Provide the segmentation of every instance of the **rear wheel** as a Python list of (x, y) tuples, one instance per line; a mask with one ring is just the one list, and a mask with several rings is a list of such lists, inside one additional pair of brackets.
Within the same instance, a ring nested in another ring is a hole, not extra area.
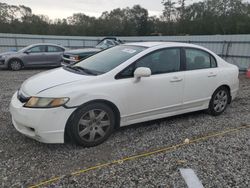
[(223, 113), (226, 109), (228, 105), (230, 99), (230, 95), (228, 89), (225, 87), (219, 87), (214, 93), (212, 97), (209, 105), (209, 109), (208, 110), (211, 115), (217, 116)]
[(14, 60), (10, 60), (9, 64), (9, 68), (14, 71), (18, 71), (19, 70), (22, 68), (22, 62), (21, 61), (17, 59), (12, 59)]
[(104, 104), (100, 103), (93, 103), (95, 104), (90, 104), (81, 108), (77, 111), (75, 112), (73, 120), (71, 121), (69, 129), (71, 137), (76, 143), (83, 146), (90, 147), (98, 145), (107, 140), (109, 136), (110, 136), (114, 129), (115, 121), (115, 117), (114, 113), (110, 107)]

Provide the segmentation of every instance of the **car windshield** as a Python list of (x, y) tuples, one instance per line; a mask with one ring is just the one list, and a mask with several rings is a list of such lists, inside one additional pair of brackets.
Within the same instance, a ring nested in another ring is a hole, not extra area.
[(27, 46), (17, 51), (19, 52), (23, 52), (27, 50), (33, 46), (34, 45), (31, 45)]
[(102, 74), (110, 71), (124, 62), (139, 53), (145, 49), (145, 47), (138, 46), (120, 45), (122, 46), (117, 46), (103, 51), (92, 56), (79, 62), (72, 66), (72, 68), (77, 67), (81, 67), (82, 70), (88, 70), (88, 72), (93, 72), (98, 74)]

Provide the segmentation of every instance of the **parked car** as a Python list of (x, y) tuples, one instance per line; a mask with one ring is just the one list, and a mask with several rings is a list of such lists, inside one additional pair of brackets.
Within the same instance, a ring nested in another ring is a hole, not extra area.
[(0, 56), (0, 68), (8, 68), (15, 71), (19, 70), (25, 67), (53, 67), (60, 66), (62, 58), (61, 57), (63, 53), (65, 50), (65, 48), (61, 46), (53, 44), (42, 43), (40, 44), (34, 44), (26, 47), (16, 52), (9, 52), (1, 53)]
[(62, 65), (65, 66), (69, 65), (86, 58), (105, 49), (118, 45), (122, 43), (121, 41), (114, 37), (103, 38), (94, 48), (87, 48), (71, 50), (65, 51), (62, 58), (63, 58)]
[(238, 75), (239, 71), (236, 66), (228, 63), (214, 53), (207, 49), (196, 45), (180, 43), (147, 42), (141, 43), (124, 44), (106, 50), (79, 62), (74, 65), (56, 69), (41, 73), (26, 80), (12, 98), (10, 108), (13, 124), (18, 131), (27, 136), (46, 143), (63, 143), (67, 137), (84, 146), (95, 146), (105, 141), (111, 134), (115, 128), (137, 123), (200, 110), (207, 110), (212, 116), (221, 115), (236, 96), (239, 86)]

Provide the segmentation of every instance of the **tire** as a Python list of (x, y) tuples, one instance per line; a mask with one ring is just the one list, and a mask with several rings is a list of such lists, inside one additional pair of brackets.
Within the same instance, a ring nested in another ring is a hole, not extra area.
[(17, 59), (13, 59), (11, 60), (10, 60), (9, 64), (9, 68), (14, 71), (17, 71), (21, 69), (22, 68), (22, 64), (21, 60)]
[(69, 126), (66, 130), (66, 134), (70, 135), (70, 139), (76, 143), (76, 144), (87, 147), (91, 147), (96, 146), (102, 143), (106, 140), (107, 140), (114, 130), (115, 124), (115, 115), (113, 111), (109, 106), (102, 103), (94, 103), (81, 107), (75, 112), (71, 121), (70, 122)]
[(210, 101), (208, 112), (212, 115), (215, 116), (221, 115), (226, 109), (229, 103), (230, 99), (230, 94), (227, 88), (223, 86), (219, 88), (214, 92), (214, 93)]

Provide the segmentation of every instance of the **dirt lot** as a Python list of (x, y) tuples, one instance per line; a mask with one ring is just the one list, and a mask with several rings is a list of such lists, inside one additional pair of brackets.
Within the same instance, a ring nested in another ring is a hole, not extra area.
[(130, 156), (161, 148), (172, 146), (183, 142), (186, 138), (193, 139), (235, 128), (238, 128), (246, 124), (250, 125), (250, 80), (241, 75), (241, 83), (239, 95), (235, 101), (231, 104), (224, 114), (218, 117), (212, 117), (203, 112), (197, 112), (150, 122), (134, 125), (121, 129), (114, 134), (108, 141), (101, 145), (93, 148), (84, 148), (70, 144), (58, 145), (51, 145), (43, 144), (25, 137), (17, 132), (11, 124), (11, 119), (8, 109), (9, 102), (14, 91), (18, 89), (23, 81), (27, 78), (37, 73), (46, 70), (23, 70), (19, 72), (0, 71), (0, 187), (28, 187), (39, 183), (54, 177), (62, 177), (41, 186), (44, 187), (173, 187), (177, 188), (186, 186), (179, 172), (179, 168), (193, 168), (204, 187), (250, 187), (250, 177), (249, 173), (250, 165), (250, 127), (220, 135), (213, 136), (195, 143), (185, 145), (181, 147), (172, 148), (171, 150), (102, 167), (74, 176), (64, 176), (77, 171)]

